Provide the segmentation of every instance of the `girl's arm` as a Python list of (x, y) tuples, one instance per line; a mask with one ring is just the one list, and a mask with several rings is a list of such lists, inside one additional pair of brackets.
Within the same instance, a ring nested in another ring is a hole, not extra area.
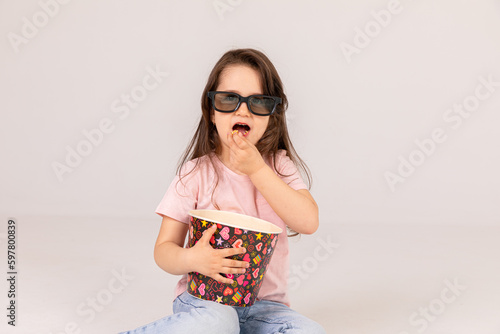
[(248, 175), (255, 186), (268, 202), (271, 207), (286, 224), (296, 232), (306, 234), (311, 234), (315, 232), (319, 225), (319, 219), (318, 206), (309, 191), (305, 189), (295, 190), (286, 184), (264, 161), (256, 147), (238, 132), (234, 134), (228, 134), (228, 140), (230, 148), (230, 162), (231, 166), (241, 173)]
[(209, 242), (216, 229), (214, 224), (212, 228), (205, 231), (202, 237), (192, 248), (183, 248), (185, 239), (188, 229), (188, 225), (171, 218), (164, 216), (154, 250), (154, 259), (158, 266), (165, 271), (175, 275), (179, 275), (186, 274), (190, 272), (197, 272), (213, 278), (221, 283), (231, 284), (233, 281), (220, 275), (220, 273), (231, 274), (244, 273), (249, 264), (244, 261), (238, 261), (225, 258), (227, 257), (245, 253), (245, 248), (214, 249), (210, 246)]
[(296, 232), (306, 234), (311, 234), (315, 232), (319, 225), (319, 220), (318, 207), (309, 191), (305, 189), (295, 190), (289, 186), (275, 174), (273, 170), (266, 164), (261, 168), (249, 175), (254, 185), (264, 197), (271, 207), (286, 224)]

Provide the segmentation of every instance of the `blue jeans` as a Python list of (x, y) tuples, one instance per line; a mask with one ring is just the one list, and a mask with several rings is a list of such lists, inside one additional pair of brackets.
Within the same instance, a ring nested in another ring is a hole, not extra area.
[(124, 332), (120, 334), (142, 333), (155, 334), (165, 333), (212, 334), (231, 334), (235, 333), (250, 334), (292, 333), (325, 334), (325, 330), (317, 323), (305, 317), (283, 304), (270, 301), (256, 301), (251, 307), (235, 307), (219, 304), (215, 302), (202, 300), (185, 292), (175, 299), (173, 306), (174, 313), (159, 320), (131, 331)]

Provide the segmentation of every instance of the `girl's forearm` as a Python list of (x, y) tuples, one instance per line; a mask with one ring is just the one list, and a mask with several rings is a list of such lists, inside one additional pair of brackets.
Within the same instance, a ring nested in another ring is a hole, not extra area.
[(255, 186), (268, 202), (271, 207), (286, 224), (296, 232), (306, 234), (312, 234), (317, 230), (319, 223), (319, 218), (318, 207), (313, 198), (292, 188), (279, 178), (268, 165), (264, 166), (249, 176)]
[(160, 268), (169, 273), (175, 275), (181, 275), (186, 274), (192, 271), (189, 264), (192, 262), (188, 260), (189, 257), (190, 249), (181, 247), (173, 242), (167, 241), (156, 246), (154, 250), (154, 257), (155, 261)]
[(202, 236), (193, 247), (187, 248), (180, 247), (180, 244), (173, 241), (164, 241), (156, 246), (154, 252), (154, 258), (157, 265), (165, 271), (171, 274), (178, 275), (186, 274), (190, 272), (197, 272), (210, 277), (222, 283), (230, 284), (234, 283), (231, 278), (222, 276), (221, 274), (244, 274), (249, 265), (248, 261), (234, 260), (230, 258), (236, 255), (242, 254), (246, 252), (245, 247), (235, 248), (214, 249), (209, 242), (216, 230), (215, 225), (204, 231)]

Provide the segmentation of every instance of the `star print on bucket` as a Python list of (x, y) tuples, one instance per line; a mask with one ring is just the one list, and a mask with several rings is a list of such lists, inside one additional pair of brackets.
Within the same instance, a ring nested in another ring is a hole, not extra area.
[(188, 283), (187, 292), (196, 297), (231, 306), (247, 307), (253, 305), (257, 297), (268, 265), (270, 261), (276, 245), (278, 237), (282, 229), (273, 224), (266, 221), (249, 216), (225, 211), (211, 210), (191, 210), (190, 215), (189, 238), (188, 247), (193, 247), (207, 229), (216, 224), (217, 228), (210, 241), (211, 246), (218, 249), (235, 247), (233, 248), (245, 247), (249, 252), (235, 256), (231, 259), (247, 261), (250, 265), (244, 274), (221, 274), (233, 280), (233, 284), (224, 284), (204, 275), (194, 272), (188, 273)]

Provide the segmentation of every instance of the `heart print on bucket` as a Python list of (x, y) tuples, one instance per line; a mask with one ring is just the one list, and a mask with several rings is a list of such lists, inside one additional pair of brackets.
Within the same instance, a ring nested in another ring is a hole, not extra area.
[(200, 238), (205, 230), (216, 224), (217, 228), (210, 241), (211, 246), (216, 249), (246, 247), (246, 253), (229, 257), (233, 259), (249, 262), (249, 266), (244, 274), (220, 274), (234, 280), (233, 284), (224, 284), (202, 274), (194, 272), (188, 273), (187, 292), (196, 297), (232, 306), (246, 307), (254, 304), (261, 286), (268, 265), (270, 261), (276, 245), (278, 237), (282, 229), (267, 221), (246, 215), (226, 211), (212, 210), (189, 210), (190, 219), (188, 247), (193, 247)]

